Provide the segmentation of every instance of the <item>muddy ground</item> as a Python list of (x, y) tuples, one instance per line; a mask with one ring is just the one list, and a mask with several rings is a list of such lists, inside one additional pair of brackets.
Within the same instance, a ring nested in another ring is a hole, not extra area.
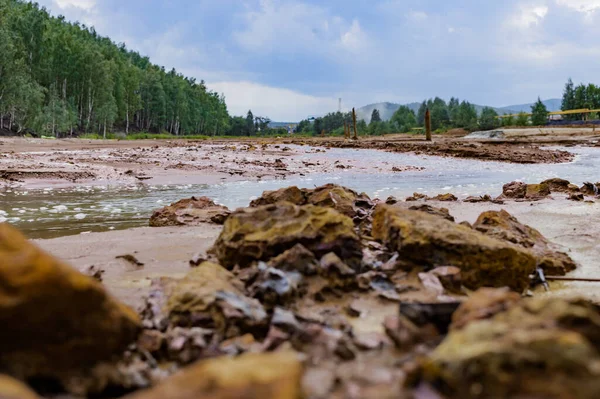
[[(523, 129), (507, 130), (502, 139), (468, 139), (463, 137), (465, 132), (435, 136), (431, 144), (414, 135), (393, 135), (371, 138), (361, 138), (357, 141), (340, 138), (289, 138), (191, 141), (177, 140), (107, 141), (70, 139), (52, 140), (0, 137), (0, 182), (5, 185), (39, 187), (81, 184), (111, 184), (142, 182), (152, 184), (212, 184), (225, 181), (279, 178), (292, 175), (301, 175), (315, 171), (330, 173), (338, 169), (354, 166), (325, 159), (318, 163), (307, 163), (298, 158), (303, 153), (324, 151), (328, 148), (369, 148), (387, 151), (520, 163), (554, 163), (570, 161), (573, 157), (568, 152), (543, 148), (548, 146), (597, 145), (600, 135), (591, 129)], [(410, 170), (411, 165), (383, 165), (368, 165), (374, 170), (396, 167), (398, 171)], [(293, 144), (311, 147), (297, 147)]]

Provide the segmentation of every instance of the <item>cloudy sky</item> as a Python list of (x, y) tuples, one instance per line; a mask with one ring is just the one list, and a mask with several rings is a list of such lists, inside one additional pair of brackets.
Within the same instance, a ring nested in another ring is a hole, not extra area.
[(500, 106), (534, 101), (538, 95), (544, 98), (560, 97), (564, 83), (571, 76), (575, 82), (600, 82), (600, 41), (600, 0), (214, 0), (37, 0), (54, 14), (95, 26), (98, 32), (150, 57), (153, 62), (206, 81), (210, 89), (225, 93), (231, 114), (244, 114), (249, 109), (278, 121), (295, 121), (309, 116), (337, 110), (339, 97), (343, 98), (343, 109), (382, 101), (411, 102), (438, 95), (446, 99), (453, 96), (480, 104)]

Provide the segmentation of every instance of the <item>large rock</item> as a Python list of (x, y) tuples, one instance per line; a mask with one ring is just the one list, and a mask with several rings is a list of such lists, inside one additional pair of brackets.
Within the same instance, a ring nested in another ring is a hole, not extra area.
[(520, 302), (522, 298), (520, 294), (511, 291), (506, 288), (481, 288), (472, 294), (467, 301), (463, 302), (453, 315), (451, 328), (455, 330), (460, 329), (472, 322), (478, 320), (482, 320), (491, 318), (497, 314), (505, 311)]
[(19, 231), (7, 224), (0, 224), (0, 327), (0, 370), (23, 379), (33, 377), (60, 379), (72, 372), (83, 371), (102, 361), (107, 361), (118, 355), (136, 338), (141, 326), (137, 314), (108, 295), (100, 283), (80, 273), (31, 244)]
[(471, 322), (461, 329), (451, 331), (445, 340), (430, 356), (424, 366), (424, 377), (452, 398), (504, 398), (521, 397), (544, 398), (597, 398), (600, 394), (600, 355), (598, 351), (600, 331), (600, 315), (596, 306), (583, 301), (548, 298), (537, 298), (523, 301), (490, 319)]
[(508, 286), (520, 292), (529, 285), (529, 275), (535, 270), (536, 264), (535, 258), (529, 251), (516, 245), (490, 237), (464, 226), (453, 223), (440, 217), (387, 205), (378, 205), (373, 216), (373, 237), (383, 242), (391, 251), (397, 251), (402, 259), (420, 266), (455, 266), (460, 268), (463, 285), (472, 289), (484, 286), (499, 287)]
[(261, 197), (251, 202), (250, 207), (255, 207), (274, 204), (282, 202), (288, 202), (292, 203), (296, 205), (301, 205), (306, 204), (307, 198), (307, 190), (302, 190), (295, 186), (284, 188), (274, 191), (265, 191)]
[(20, 381), (8, 376), (0, 375), (0, 399), (39, 399), (40, 397), (28, 387)]
[(310, 204), (318, 206), (332, 208), (347, 216), (354, 218), (358, 216), (363, 216), (366, 211), (372, 209), (373, 205), (369, 197), (365, 194), (360, 194), (348, 188), (333, 184), (329, 184), (313, 189), (300, 189), (295, 186), (285, 188), (275, 191), (265, 191), (261, 197), (251, 202), (250, 206), (255, 207), (280, 203), (287, 202), (297, 205), (303, 205)]
[(196, 226), (203, 223), (208, 223), (223, 224), (230, 212), (227, 207), (216, 204), (210, 199), (206, 197), (199, 198), (193, 197), (190, 199), (184, 199), (158, 210), (154, 212), (150, 219), (150, 227), (180, 226)]
[(129, 399), (164, 399), (168, 398), (191, 399), (301, 399), (301, 380), (303, 372), (303, 366), (297, 354), (293, 352), (278, 352), (266, 354), (245, 354), (237, 358), (223, 357), (204, 361), (191, 366), (152, 389), (125, 397)]
[(452, 222), (456, 219), (450, 214), (448, 208), (439, 208), (431, 206), (427, 204), (422, 204), (420, 205), (412, 206), (408, 209), (424, 212), (433, 215), (440, 216)]
[(512, 182), (503, 186), (503, 193), (501, 197), (502, 198), (522, 200), (537, 200), (545, 198), (551, 194), (550, 187), (547, 183), (535, 184), (528, 184), (521, 182)]
[(537, 230), (521, 223), (514, 217), (504, 210), (500, 211), (489, 211), (481, 214), (473, 226), (474, 229), (483, 233), (489, 236), (510, 242), (532, 250), (538, 259), (538, 266), (542, 268), (547, 273), (554, 275), (564, 275), (576, 268), (575, 262), (565, 253), (552, 250), (552, 244)]
[(362, 257), (360, 241), (353, 228), (353, 223), (351, 219), (332, 209), (312, 205), (298, 206), (285, 202), (283, 203), (255, 208), (242, 209), (235, 212), (228, 218), (221, 233), (212, 250), (216, 255), (222, 265), (232, 269), (235, 265), (246, 267), (255, 261), (267, 261), (293, 247), (297, 244), (301, 244), (319, 257), (333, 251), (351, 266), (359, 264)]
[(570, 187), (571, 183), (567, 180), (558, 178), (553, 178), (544, 181), (540, 184), (545, 185), (547, 185), (549, 188), (551, 192), (560, 192), (567, 193), (572, 191)]
[[(198, 327), (213, 328), (226, 336), (235, 336), (240, 333), (255, 333), (263, 328), (268, 322), (267, 314), (262, 306), (257, 300), (247, 297), (244, 293), (244, 286), (233, 274), (219, 265), (205, 261), (198, 267), (193, 269), (182, 279), (163, 278), (158, 281), (158, 288), (164, 298), (164, 302), (160, 304), (159, 315), (153, 314), (150, 319), (163, 315), (169, 319), (171, 324), (186, 327)], [(151, 327), (160, 328), (161, 323), (157, 323)]]

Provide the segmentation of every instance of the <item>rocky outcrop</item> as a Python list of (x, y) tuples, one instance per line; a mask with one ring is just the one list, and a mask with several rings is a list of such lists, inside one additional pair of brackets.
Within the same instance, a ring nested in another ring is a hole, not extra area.
[(521, 295), (506, 288), (481, 288), (471, 295), (467, 301), (463, 302), (453, 315), (451, 329), (458, 330), (464, 327), (473, 321), (489, 319), (497, 314), (505, 311), (519, 303), (522, 299)]
[(362, 257), (360, 241), (354, 230), (354, 224), (350, 218), (332, 209), (313, 205), (298, 206), (287, 202), (250, 209), (242, 209), (235, 212), (228, 218), (221, 233), (212, 250), (222, 265), (230, 269), (237, 265), (245, 268), (255, 261), (267, 261), (300, 243), (319, 258), (330, 252), (334, 252), (351, 266), (359, 265)]
[(462, 328), (451, 331), (444, 341), (429, 357), (424, 366), (425, 378), (439, 388), (451, 398), (480, 398), (484, 397), (505, 398), (520, 397), (553, 398), (597, 398), (600, 394), (600, 355), (599, 351), (600, 317), (597, 307), (584, 301), (553, 298), (546, 297), (524, 300), (489, 319), (476, 321), (467, 324)]
[(553, 178), (544, 181), (540, 184), (545, 185), (547, 185), (549, 188), (551, 192), (556, 192), (567, 193), (572, 191), (571, 187), (570, 189), (571, 184), (570, 182), (564, 179), (557, 178)]
[(250, 207), (256, 207), (275, 204), (282, 202), (288, 202), (297, 205), (301, 205), (306, 204), (307, 198), (307, 189), (300, 189), (294, 185), (290, 187), (284, 188), (274, 191), (265, 191), (262, 196), (250, 203)]
[(18, 231), (7, 224), (0, 224), (0, 326), (0, 370), (21, 378), (38, 378), (61, 379), (119, 355), (131, 343), (135, 341), (141, 326), (139, 319), (135, 312), (113, 299), (97, 281), (76, 271), (67, 265), (47, 254), (31, 243)]
[(506, 211), (491, 211), (481, 214), (473, 226), (474, 229), (492, 237), (510, 242), (531, 250), (535, 255), (538, 260), (538, 266), (542, 268), (546, 273), (554, 275), (564, 275), (576, 268), (575, 262), (565, 253), (556, 251), (552, 249), (552, 244), (537, 230), (521, 223)]
[(521, 182), (512, 182), (503, 186), (503, 192), (500, 199), (531, 200), (540, 200), (550, 195), (551, 193), (549, 185), (545, 183), (537, 184), (528, 184)]
[(303, 205), (310, 204), (318, 206), (332, 208), (349, 217), (354, 218), (363, 219), (366, 215), (374, 206), (369, 197), (365, 194), (360, 194), (348, 188), (333, 184), (329, 184), (313, 189), (300, 189), (295, 186), (281, 189), (276, 191), (267, 191), (259, 198), (253, 201), (250, 206), (255, 207), (280, 203), (287, 202), (297, 205)]
[(490, 237), (464, 226), (456, 224), (442, 218), (421, 212), (407, 210), (387, 205), (378, 205), (373, 216), (373, 237), (383, 242), (390, 250), (398, 252), (401, 259), (412, 262), (416, 265), (433, 267), (440, 266), (455, 266), (460, 268), (462, 281), (465, 286), (472, 289), (484, 286), (498, 287), (507, 286), (521, 292), (529, 283), (529, 274), (535, 270), (536, 261), (533, 255), (525, 249), (511, 243)]
[(301, 399), (301, 382), (303, 367), (298, 354), (291, 352), (277, 352), (265, 354), (246, 354), (236, 358), (223, 357), (204, 361), (191, 366), (170, 378), (155, 388), (125, 397), (129, 399), (163, 399), (167, 398), (188, 399), (208, 398), (213, 399), (232, 399), (236, 398), (253, 399)]
[(150, 219), (150, 227), (181, 226), (196, 226), (203, 223), (223, 224), (230, 213), (227, 207), (216, 204), (210, 199), (206, 197), (199, 198), (193, 197), (190, 199), (184, 199), (170, 205), (154, 212)]
[(445, 193), (447, 194), (440, 194), (434, 197), (429, 197), (428, 200), (446, 202), (454, 202), (458, 201), (458, 198), (454, 195), (450, 193)]

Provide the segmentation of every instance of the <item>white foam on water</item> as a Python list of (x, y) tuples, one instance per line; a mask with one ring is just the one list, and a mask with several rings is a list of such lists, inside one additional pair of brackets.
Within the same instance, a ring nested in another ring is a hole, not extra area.
[(74, 215), (74, 218), (78, 220), (82, 220), (86, 218), (88, 216), (85, 214), (81, 213)]
[(57, 205), (52, 208), (58, 212), (63, 212), (68, 210), (67, 206), (63, 205)]

